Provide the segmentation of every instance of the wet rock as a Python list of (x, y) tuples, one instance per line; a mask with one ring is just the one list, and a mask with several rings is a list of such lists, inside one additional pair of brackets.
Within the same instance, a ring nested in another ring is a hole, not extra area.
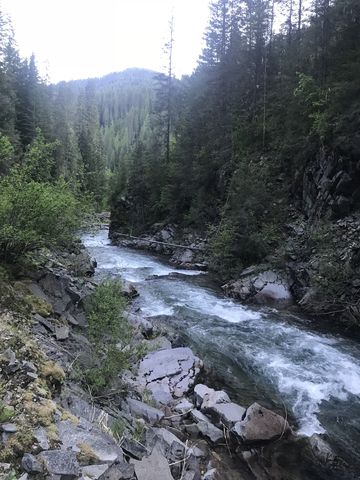
[(80, 473), (80, 468), (76, 457), (76, 453), (74, 452), (62, 450), (48, 450), (40, 453), (38, 457), (43, 464), (48, 473), (52, 475), (58, 475), (63, 476), (70, 479), (78, 477)]
[(190, 348), (184, 347), (169, 349), (153, 352), (149, 354), (140, 362), (137, 380), (139, 386), (145, 389), (153, 382), (159, 381), (166, 378), (169, 388), (170, 393), (175, 397), (182, 397), (190, 388), (194, 384), (196, 377), (203, 365), (201, 360), (193, 354)]
[(160, 410), (140, 401), (133, 399), (129, 398), (127, 401), (131, 412), (134, 416), (142, 418), (152, 425), (157, 423), (164, 417), (164, 413)]
[(64, 325), (59, 327), (57, 325), (55, 328), (55, 336), (57, 340), (66, 340), (69, 336), (69, 327)]
[(161, 449), (155, 447), (152, 453), (149, 457), (145, 457), (142, 461), (133, 461), (135, 469), (135, 473), (138, 480), (175, 480), (171, 474), (170, 468), (167, 461), (165, 457), (160, 450)]
[(132, 283), (124, 281), (123, 282), (122, 287), (122, 291), (125, 297), (131, 299), (135, 298), (139, 296), (139, 294), (135, 287)]
[(239, 279), (227, 284), (222, 287), (226, 294), (232, 297), (245, 301), (250, 301), (253, 303), (274, 305), (283, 307), (291, 305), (293, 303), (290, 283), (283, 273), (270, 270), (265, 270), (258, 273), (248, 273), (241, 275)]
[(81, 445), (87, 445), (91, 451), (93, 453), (100, 463), (109, 463), (123, 459), (123, 453), (120, 447), (116, 445), (111, 437), (94, 427), (92, 428), (91, 432), (85, 430), (78, 425), (74, 425), (71, 421), (66, 420), (58, 422), (57, 426), (58, 428), (58, 434), (64, 448), (71, 449), (75, 446)]
[(44, 472), (43, 471), (43, 467), (42, 465), (37, 459), (34, 455), (26, 453), (23, 457), (21, 461), (21, 465), (23, 470), (28, 473), (32, 474), (36, 474)]
[(236, 423), (232, 430), (232, 431), (242, 442), (247, 443), (267, 442), (278, 438), (290, 431), (290, 427), (287, 421), (279, 415), (267, 409), (256, 403), (253, 403), (246, 411), (245, 418), (241, 421)]

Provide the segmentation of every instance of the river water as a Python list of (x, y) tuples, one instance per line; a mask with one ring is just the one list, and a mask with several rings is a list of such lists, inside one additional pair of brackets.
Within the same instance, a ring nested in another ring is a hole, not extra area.
[(98, 261), (97, 276), (119, 277), (134, 284), (140, 294), (137, 303), (143, 314), (149, 317), (161, 317), (172, 327), (176, 329), (199, 356), (215, 370), (217, 376), (233, 398), (245, 407), (254, 401), (276, 409), (280, 413), (287, 412), (291, 421), (305, 436), (323, 432), (338, 452), (354, 465), (360, 463), (360, 345), (351, 339), (312, 330), (309, 322), (291, 315), (271, 309), (249, 308), (223, 296), (203, 272), (180, 270), (174, 268), (161, 259), (148, 253), (110, 245), (106, 229), (94, 234), (83, 235), (83, 241), (90, 254)]

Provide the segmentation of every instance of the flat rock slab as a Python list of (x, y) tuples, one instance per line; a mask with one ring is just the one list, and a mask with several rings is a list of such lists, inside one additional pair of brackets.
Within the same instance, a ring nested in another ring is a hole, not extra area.
[(211, 423), (211, 421), (204, 414), (197, 410), (190, 411), (191, 418), (195, 421), (198, 432), (209, 439), (214, 443), (218, 443), (224, 439), (223, 431), (221, 430)]
[(158, 448), (155, 448), (150, 456), (145, 458), (141, 461), (133, 461), (135, 469), (137, 480), (175, 480), (171, 474), (170, 468), (166, 459), (163, 455)]
[(203, 365), (202, 361), (194, 355), (190, 348), (184, 347), (178, 348), (166, 349), (148, 354), (144, 358), (140, 363), (137, 381), (140, 387), (144, 389), (150, 385), (156, 383), (165, 379), (170, 391), (171, 395), (178, 398), (182, 397), (191, 387), (194, 383), (195, 379)]
[(57, 425), (58, 429), (58, 434), (64, 449), (71, 449), (80, 445), (87, 445), (97, 457), (99, 463), (109, 463), (123, 459), (123, 453), (120, 447), (118, 447), (110, 437), (94, 427), (90, 432), (81, 428), (81, 426), (74, 425), (71, 421), (59, 421)]
[(131, 412), (134, 416), (142, 418), (152, 425), (157, 423), (164, 417), (164, 413), (160, 410), (138, 400), (133, 399), (129, 398), (127, 402)]
[(245, 414), (246, 409), (232, 402), (228, 403), (220, 403), (213, 406), (210, 411), (212, 415), (216, 417), (219, 424), (224, 424), (227, 428), (231, 429), (237, 422), (241, 422)]
[(287, 421), (279, 415), (267, 409), (256, 403), (254, 403), (247, 409), (246, 414), (243, 420), (235, 424), (232, 431), (245, 443), (258, 443), (274, 440), (280, 437), (290, 430), (290, 427)]
[(78, 477), (80, 473), (80, 468), (76, 456), (75, 452), (59, 450), (51, 450), (49, 451), (45, 451), (40, 453), (38, 457), (44, 465), (45, 468), (49, 474), (54, 475), (64, 476), (67, 478), (74, 478)]

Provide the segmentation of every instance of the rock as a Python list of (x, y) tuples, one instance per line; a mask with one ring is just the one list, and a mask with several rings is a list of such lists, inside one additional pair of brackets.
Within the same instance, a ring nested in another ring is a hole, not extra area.
[(57, 340), (66, 340), (69, 336), (69, 327), (64, 325), (59, 327), (57, 325), (55, 328), (55, 335)]
[(129, 323), (130, 323), (137, 328), (147, 337), (151, 336), (153, 332), (153, 324), (148, 320), (139, 315), (131, 314), (129, 314), (127, 318), (128, 318)]
[(2, 367), (6, 373), (11, 374), (16, 372), (20, 367), (19, 361), (18, 361), (14, 352), (9, 348), (8, 347), (0, 356), (0, 362), (2, 365)]
[(70, 278), (64, 275), (56, 274), (52, 272), (48, 272), (45, 276), (40, 279), (39, 283), (46, 294), (50, 297), (50, 301), (53, 306), (54, 312), (60, 315), (66, 311), (68, 306), (71, 302), (71, 298), (68, 293), (70, 282)]
[(214, 425), (211, 422), (206, 416), (197, 410), (194, 410), (189, 414), (196, 423), (196, 427), (199, 433), (208, 438), (214, 443), (218, 443), (224, 439), (223, 432), (218, 428)]
[(41, 450), (48, 450), (50, 447), (50, 445), (46, 431), (43, 427), (39, 427), (34, 431), (33, 435), (38, 445)]
[(70, 268), (71, 272), (78, 276), (91, 276), (95, 273), (95, 269), (97, 265), (96, 260), (92, 259), (87, 251), (84, 250), (72, 258)]
[(123, 462), (119, 462), (121, 463), (116, 463), (112, 464), (106, 472), (100, 476), (98, 480), (129, 480), (134, 478), (135, 472), (134, 465)]
[(222, 287), (226, 294), (243, 301), (249, 301), (260, 304), (267, 304), (286, 307), (292, 304), (291, 284), (283, 273), (270, 270), (266, 270), (256, 273), (247, 269), (251, 273), (242, 274), (238, 280), (228, 283)]
[(92, 428), (91, 432), (85, 430), (78, 425), (74, 425), (71, 421), (66, 420), (58, 422), (57, 426), (58, 428), (58, 435), (65, 449), (71, 449), (76, 446), (82, 445), (86, 445), (96, 457), (100, 463), (110, 463), (117, 460), (121, 461), (123, 458), (123, 453), (120, 447), (115, 444), (112, 438), (95, 427)]
[(184, 443), (181, 440), (168, 430), (164, 428), (153, 428), (148, 431), (146, 438), (148, 444), (154, 446), (155, 444), (159, 446), (162, 452), (168, 460), (172, 463), (183, 458), (185, 453), (186, 447)]
[(134, 416), (142, 418), (152, 425), (157, 423), (164, 417), (164, 413), (160, 410), (140, 401), (134, 399), (128, 398), (127, 401), (131, 412)]
[(82, 466), (81, 472), (83, 476), (87, 476), (91, 478), (93, 480), (97, 480), (109, 469), (109, 465), (107, 464), (101, 464), (99, 465), (91, 465), (83, 467)]
[(137, 441), (133, 439), (128, 437), (124, 437), (121, 443), (121, 446), (125, 453), (135, 459), (140, 460), (146, 455), (149, 453), (146, 447)]
[(174, 480), (171, 474), (170, 468), (166, 459), (159, 449), (155, 447), (151, 455), (145, 458), (141, 461), (133, 461), (135, 469), (135, 473), (138, 480)]
[(194, 391), (196, 403), (197, 407), (198, 406), (203, 410), (209, 409), (213, 407), (217, 404), (224, 403), (230, 403), (230, 399), (226, 392), (222, 391), (217, 391), (202, 384), (195, 385)]
[(151, 382), (164, 381), (165, 377), (169, 388), (169, 392), (175, 397), (182, 397), (185, 393), (189, 391), (202, 367), (202, 361), (194, 355), (190, 348), (184, 347), (169, 349), (153, 352), (147, 355), (140, 363), (138, 373), (137, 381), (140, 387), (145, 388), (151, 388)]
[(42, 465), (37, 459), (34, 455), (26, 453), (22, 458), (21, 463), (22, 469), (26, 472), (32, 474), (42, 473), (43, 471), (43, 467)]
[(216, 480), (217, 475), (217, 471), (214, 467), (213, 469), (207, 471), (202, 478), (202, 480)]
[(22, 361), (22, 366), (25, 371), (33, 373), (37, 373), (37, 369), (33, 363), (28, 361)]
[(224, 425), (228, 428), (231, 429), (236, 423), (241, 421), (246, 411), (246, 409), (232, 402), (228, 403), (222, 403), (216, 404), (209, 410), (211, 415), (215, 417), (219, 426)]
[(1, 430), (6, 433), (16, 433), (18, 429), (16, 425), (12, 423), (4, 423), (0, 425)]
[(135, 287), (132, 283), (124, 281), (123, 282), (122, 287), (122, 291), (125, 297), (126, 297), (129, 299), (133, 299), (139, 296), (139, 294)]
[(267, 409), (256, 403), (253, 403), (246, 411), (244, 419), (234, 425), (232, 431), (242, 442), (247, 443), (267, 442), (277, 439), (289, 431), (290, 427), (287, 421), (279, 415)]
[(188, 400), (187, 399), (183, 399), (182, 401), (175, 405), (174, 410), (176, 412), (182, 413), (180, 414), (189, 413), (193, 408), (194, 410), (194, 405)]
[(60, 450), (50, 450), (39, 453), (38, 459), (43, 463), (45, 468), (49, 474), (54, 475), (66, 476), (66, 478), (74, 478), (78, 477), (80, 473), (80, 468), (76, 456), (75, 452)]
[(171, 343), (167, 338), (163, 336), (160, 336), (153, 339), (149, 340), (144, 339), (142, 342), (143, 344), (146, 348), (148, 352), (170, 349), (172, 348), (172, 344)]

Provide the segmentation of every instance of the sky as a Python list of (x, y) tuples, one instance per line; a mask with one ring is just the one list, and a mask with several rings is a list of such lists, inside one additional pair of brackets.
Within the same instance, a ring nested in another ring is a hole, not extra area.
[(163, 47), (169, 36), (169, 21), (173, 11), (174, 19), (174, 69), (177, 76), (191, 73), (195, 67), (203, 46), (203, 35), (208, 21), (210, 0), (0, 0), (0, 8), (11, 17), (20, 54), (25, 57), (35, 54), (40, 73), (48, 76), (51, 82), (100, 76), (132, 67), (138, 67), (156, 70), (164, 70), (166, 63)]

